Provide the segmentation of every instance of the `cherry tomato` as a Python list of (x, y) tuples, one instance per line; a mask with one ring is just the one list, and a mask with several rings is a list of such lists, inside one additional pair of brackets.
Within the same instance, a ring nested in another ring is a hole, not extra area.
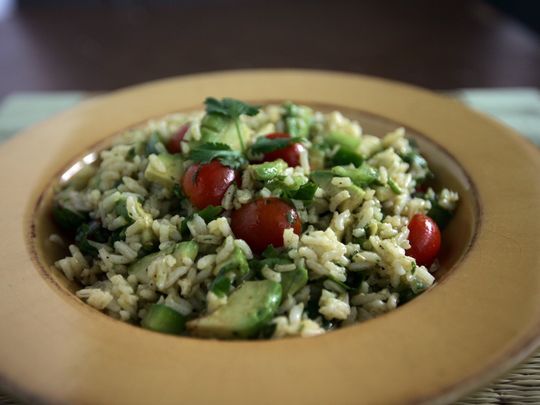
[[(305, 147), (299, 143), (294, 143), (286, 147), (264, 154), (263, 161), (266, 162), (273, 161), (279, 159), (281, 159), (288, 163), (289, 168), (290, 167), (300, 166), (300, 157), (302, 152), (305, 151)], [(274, 133), (264, 136), (269, 139), (284, 138), (290, 138), (290, 135), (285, 133)]]
[(209, 205), (220, 205), (224, 195), (228, 188), (237, 178), (237, 173), (231, 168), (222, 164), (217, 160), (214, 160), (206, 164), (192, 164), (186, 171), (182, 179), (182, 184), (183, 190), (193, 205), (199, 209), (203, 209)]
[(233, 232), (237, 238), (243, 239), (255, 253), (259, 254), (263, 252), (267, 246), (272, 245), (277, 248), (284, 245), (283, 234), (284, 230), (291, 227), (296, 234), (300, 234), (301, 230), (301, 223), (297, 211), (279, 198), (261, 198), (242, 206), (239, 210), (232, 211), (231, 218), (231, 225)]
[(437, 256), (440, 249), (441, 241), (441, 233), (436, 223), (428, 216), (420, 214), (416, 214), (412, 218), (408, 226), (409, 232), (409, 241), (411, 248), (407, 251), (407, 255), (413, 257), (419, 265), (423, 265), (427, 267), (431, 266)]
[(189, 128), (189, 124), (186, 124), (179, 128), (179, 129), (176, 133), (172, 135), (167, 144), (167, 150), (172, 154), (181, 152), (181, 148), (180, 143), (183, 139)]

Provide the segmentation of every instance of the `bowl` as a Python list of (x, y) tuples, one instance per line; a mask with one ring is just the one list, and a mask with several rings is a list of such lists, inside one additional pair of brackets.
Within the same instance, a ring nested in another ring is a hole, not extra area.
[[(449, 402), (486, 382), (526, 356), (538, 344), (540, 325), (540, 254), (537, 248), (540, 220), (538, 215), (540, 158), (537, 150), (510, 130), (449, 99), (410, 86), (362, 76), (331, 72), (292, 70), (261, 70), (214, 73), (169, 79), (125, 89), (89, 101), (21, 134), (0, 148), (3, 191), (8, 189), (2, 226), (7, 237), (0, 249), (4, 259), (0, 267), (0, 311), (5, 326), (0, 333), (0, 384), (22, 399), (82, 403), (124, 402), (251, 403), (396, 403)], [(461, 194), (457, 214), (443, 233), (443, 249), (436, 285), (418, 298), (379, 318), (312, 338), (229, 342), (168, 336), (144, 330), (106, 316), (78, 300), (72, 292), (75, 287), (51, 265), (63, 253), (47, 240), (54, 227), (50, 217), (51, 193), (60, 175), (87, 155), (105, 147), (118, 132), (171, 112), (202, 109), (201, 101), (209, 95), (264, 103), (291, 100), (325, 111), (338, 110), (360, 122), (365, 132), (380, 135), (402, 125), (417, 143), (441, 183)]]

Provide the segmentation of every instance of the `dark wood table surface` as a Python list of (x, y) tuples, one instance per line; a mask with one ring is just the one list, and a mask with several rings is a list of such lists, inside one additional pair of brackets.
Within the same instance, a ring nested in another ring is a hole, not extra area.
[(479, 0), (342, 1), (290, 0), (259, 1), (187, 0), (169, 6), (25, 7), (0, 20), (0, 97), (21, 90), (73, 90), (103, 91), (164, 77), (205, 71), (242, 68), (293, 67), (340, 70), (379, 76), (435, 89), (451, 89), (461, 87), (540, 86), (540, 40), (538, 34)]

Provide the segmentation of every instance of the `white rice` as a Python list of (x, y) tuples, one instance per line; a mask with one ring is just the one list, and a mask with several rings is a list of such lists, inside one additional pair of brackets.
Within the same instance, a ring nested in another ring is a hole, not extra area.
[[(290, 228), (285, 229), (279, 262), (269, 262), (255, 272), (253, 264), (261, 260), (244, 240), (236, 238), (231, 226), (231, 212), (258, 198), (282, 197), (280, 188), (257, 179), (251, 165), (242, 172), (238, 181), (228, 187), (221, 200), (223, 215), (206, 221), (189, 202), (175, 195), (175, 191), (145, 179), (144, 172), (149, 163), (159, 172), (167, 174), (167, 167), (157, 155), (166, 151), (164, 144), (184, 123), (191, 123), (181, 144), (185, 168), (192, 162), (186, 157), (192, 148), (190, 142), (202, 140), (201, 125), (202, 113), (170, 115), (129, 131), (113, 146), (101, 152), (96, 165), (85, 168), (86, 186), (61, 188), (55, 197), (56, 202), (71, 210), (85, 213), (90, 221), (96, 221), (112, 236), (106, 241), (89, 240), (87, 246), (66, 243), (69, 239), (53, 233), (48, 240), (60, 246), (68, 246), (68, 254), (54, 264), (69, 280), (81, 284), (76, 296), (95, 308), (121, 320), (140, 324), (151, 304), (160, 303), (191, 319), (213, 313), (228, 303), (228, 296), (214, 293), (211, 286), (225, 264), (240, 251), (249, 262), (250, 273), (245, 277), (283, 283), (298, 269), (307, 269), (308, 283), (284, 296), (269, 325), (274, 327), (270, 337), (312, 336), (324, 333), (329, 329), (364, 321), (394, 309), (405, 300), (404, 291), (416, 295), (436, 283), (432, 273), (438, 265), (428, 268), (418, 265), (406, 252), (410, 248), (408, 222), (415, 214), (427, 214), (434, 204), (451, 212), (456, 208), (459, 197), (455, 191), (443, 189), (438, 193), (430, 189), (423, 195), (414, 194), (419, 179), (428, 174), (428, 168), (404, 158), (413, 150), (402, 127), (380, 138), (363, 133), (359, 124), (336, 111), (325, 114), (298, 105), (299, 111), (311, 115), (310, 133), (303, 142), (306, 150), (299, 155), (299, 167), (287, 167), (279, 179), (285, 187), (297, 188), (309, 182), (314, 169), (312, 149), (325, 143), (325, 134), (338, 133), (358, 142), (356, 150), (377, 172), (376, 183), (359, 187), (352, 177), (331, 175), (327, 184), (317, 184), (312, 201), (289, 198), (304, 226), (299, 236)], [(241, 121), (255, 137), (286, 130), (285, 106), (269, 105), (254, 117), (241, 116)], [(197, 242), (198, 252), (194, 258), (177, 259), (170, 253), (177, 242), (191, 240)], [(132, 274), (132, 265), (150, 252), (157, 254), (140, 275)], [(155, 144), (155, 153), (144, 153), (146, 143), (153, 133), (158, 133), (164, 142)], [(339, 145), (334, 144), (325, 149), (326, 160), (338, 153)], [(234, 287), (238, 287), (238, 276), (229, 274)]]

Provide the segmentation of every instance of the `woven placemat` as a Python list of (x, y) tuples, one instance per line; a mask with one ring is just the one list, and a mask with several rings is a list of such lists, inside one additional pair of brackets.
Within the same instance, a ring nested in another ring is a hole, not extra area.
[[(503, 122), (540, 146), (540, 90), (532, 88), (507, 88), (503, 89), (463, 89), (448, 93), (475, 109)], [(30, 92), (28, 93), (16, 93), (7, 97), (0, 106), (0, 142), (10, 137), (27, 127), (76, 104), (88, 96), (82, 92)], [(486, 387), (460, 400), (456, 404), (462, 405), (483, 404), (540, 404), (540, 350), (525, 361)], [(15, 405), (21, 403), (9, 396), (0, 392), (0, 405)]]

